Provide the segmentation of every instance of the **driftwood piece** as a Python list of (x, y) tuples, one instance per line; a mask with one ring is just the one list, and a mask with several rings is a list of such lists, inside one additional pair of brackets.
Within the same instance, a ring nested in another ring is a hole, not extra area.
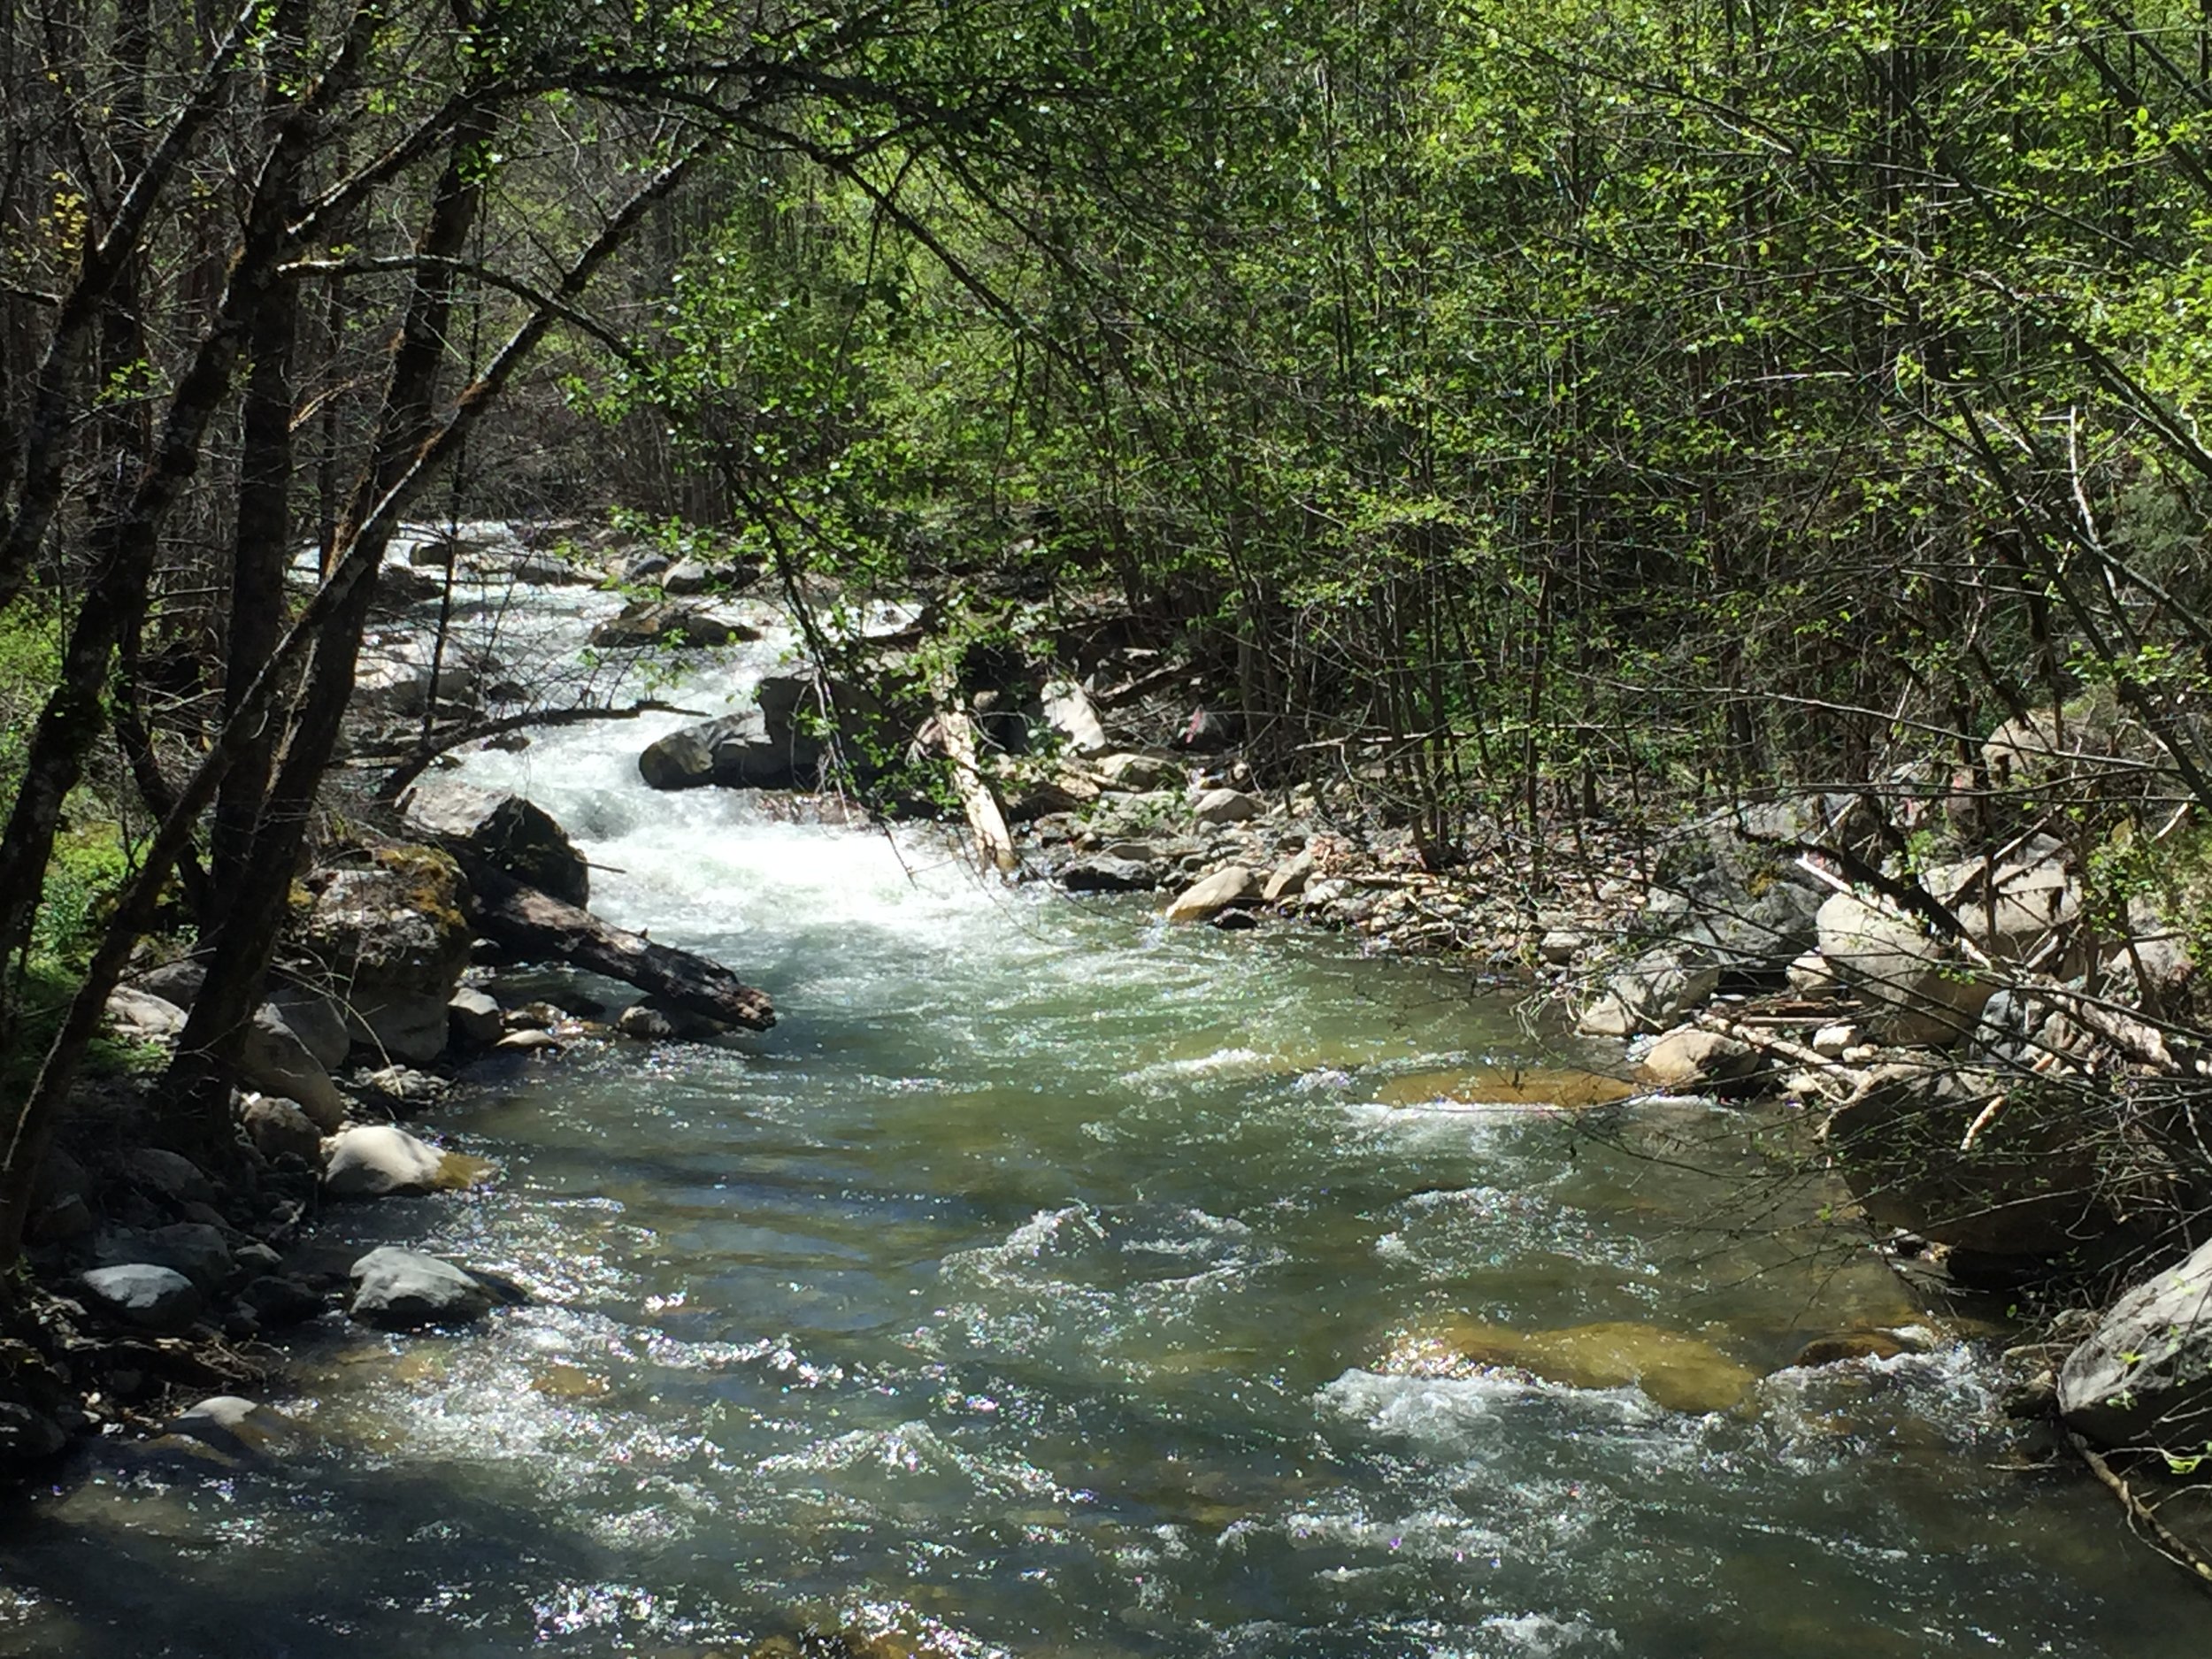
[(950, 763), (953, 782), (965, 812), (977, 849), (985, 864), (1002, 873), (1013, 872), (1019, 863), (1003, 811), (979, 768), (974, 726), (966, 712), (948, 703), (935, 711), (939, 738)]
[(470, 922), (481, 934), (530, 955), (550, 956), (632, 984), (672, 1007), (731, 1025), (762, 1031), (774, 1025), (775, 1015), (769, 997), (706, 957), (649, 941), (644, 935), (612, 926), (587, 912), (528, 887), (477, 856), (456, 855), (468, 883)]

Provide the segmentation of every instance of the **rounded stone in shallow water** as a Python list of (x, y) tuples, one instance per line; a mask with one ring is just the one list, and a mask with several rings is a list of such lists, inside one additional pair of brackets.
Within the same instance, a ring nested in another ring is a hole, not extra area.
[(1517, 1068), (1502, 1066), (1423, 1072), (1390, 1079), (1377, 1089), (1377, 1103), (1397, 1107), (1439, 1103), (1514, 1105), (1581, 1110), (1628, 1099), (1637, 1092), (1632, 1085), (1610, 1076), (1564, 1068)]
[(1413, 1332), (1395, 1342), (1379, 1369), (1388, 1372), (1448, 1379), (1503, 1371), (1576, 1388), (1608, 1389), (1633, 1385), (1657, 1404), (1673, 1410), (1697, 1413), (1729, 1410), (1741, 1402), (1759, 1374), (1697, 1337), (1633, 1322), (1608, 1322), (1525, 1333), (1474, 1321), (1449, 1321)]
[(584, 1399), (603, 1397), (611, 1393), (611, 1384), (604, 1378), (569, 1363), (555, 1363), (532, 1376), (530, 1386), (533, 1392), (556, 1398)]

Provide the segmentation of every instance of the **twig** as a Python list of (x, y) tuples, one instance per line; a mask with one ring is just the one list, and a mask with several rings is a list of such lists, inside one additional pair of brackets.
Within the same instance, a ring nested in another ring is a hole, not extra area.
[(2133, 1494), (2127, 1483), (2112, 1470), (2106, 1459), (2078, 1433), (2069, 1429), (2067, 1437), (2072, 1447), (2095, 1477), (2115, 1494), (2127, 1514), (2131, 1527), (2144, 1530), (2161, 1554), (2200, 1580), (2212, 1584), (2212, 1561), (2184, 1541)]

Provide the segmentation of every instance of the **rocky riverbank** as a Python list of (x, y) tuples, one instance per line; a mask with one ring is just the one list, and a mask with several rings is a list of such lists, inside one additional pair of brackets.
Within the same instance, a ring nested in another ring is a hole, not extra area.
[[(2196, 981), (2185, 930), (2147, 900), (2116, 917), (2095, 888), (2106, 842), (2030, 821), (1976, 856), (1945, 779), (1878, 797), (1807, 795), (1634, 826), (1563, 821), (1541, 852), (1503, 833), (1448, 863), (1389, 810), (1380, 763), (1333, 751), (1328, 769), (1259, 772), (1240, 720), (1205, 703), (1184, 671), (1137, 642), (1025, 657), (938, 649), (925, 605), (884, 610), (836, 672), (772, 672), (749, 707), (640, 744), (638, 775), (654, 789), (865, 787), (891, 809), (964, 818), (987, 864), (1002, 833), (1025, 878), (1052, 880), (1071, 895), (1152, 894), (1168, 926), (1318, 925), (1358, 933), (1371, 951), (1444, 953), (1620, 1045), (1638, 1093), (1763, 1103), (1820, 1127), (1808, 1156), (1843, 1179), (1867, 1240), (1921, 1285), (2003, 1288), (2009, 1302), (2058, 1311), (2101, 1302), (2148, 1266), (2183, 1261), (2199, 1179), (2185, 1141), (2196, 1058), (2143, 1015), (2185, 1007)], [(491, 887), (538, 906), (526, 950), (590, 937), (603, 960), (647, 972), (657, 947), (589, 919), (590, 872), (557, 826), (526, 801), (455, 787), (432, 775), (378, 834), (356, 834), (303, 879), (288, 955), (241, 1061), (238, 1147), (197, 1163), (163, 1149), (143, 1092), (119, 1079), (87, 1098), (32, 1225), (42, 1290), (17, 1340), (14, 1456), (33, 1465), (81, 1426), (242, 1432), (235, 1398), (176, 1409), (210, 1386), (232, 1398), (275, 1358), (259, 1341), (303, 1320), (342, 1315), (380, 1329), (469, 1321), (516, 1293), (492, 1275), (387, 1248), (336, 1263), (313, 1243), (323, 1206), (463, 1186), (490, 1175), (400, 1125), (441, 1098), (454, 1063), (492, 1052), (540, 1064), (574, 1042), (711, 1038), (739, 994), (660, 965), (661, 991), (605, 1021), (595, 1006), (499, 994), (515, 939), (487, 939)], [(2073, 1312), (2019, 1352), (2020, 1401), (2116, 1448), (2161, 1437), (2212, 1396), (2212, 1339), (2172, 1307), (2212, 1266), (2193, 1256), (2094, 1322)], [(419, 712), (443, 709), (501, 748), (528, 741), (528, 719), (498, 695), (514, 664), (481, 641), (446, 653), (420, 644), (428, 586), (392, 619), (390, 657), (424, 670), (366, 680), (351, 741), (365, 768), (406, 754)], [(595, 649), (710, 656), (786, 624), (764, 600), (727, 598), (747, 573), (703, 572), (626, 603), (594, 634)], [(1597, 1364), (1583, 1350), (1622, 1347), (1609, 1328), (1569, 1349), (1538, 1334), (1478, 1331), (1441, 1358), (1432, 1342), (1408, 1364), (1639, 1379), (1686, 1363), (1671, 1350)], [(610, 570), (510, 546), (490, 530), (396, 556), (445, 581), (586, 583)], [(173, 1039), (196, 987), (189, 957), (142, 973), (111, 1008), (119, 1033), (153, 1048)], [(2083, 757), (2025, 728), (1994, 737), (1984, 764), (2047, 777)], [(1537, 1096), (1571, 1112), (1631, 1092), (1575, 1087)], [(608, 552), (625, 581), (652, 580), (652, 557)], [(950, 774), (956, 787), (936, 800), (916, 780)]]

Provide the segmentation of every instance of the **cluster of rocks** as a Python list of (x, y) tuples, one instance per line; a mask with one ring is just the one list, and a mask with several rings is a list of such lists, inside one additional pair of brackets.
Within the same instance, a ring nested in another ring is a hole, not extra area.
[[(389, 1246), (334, 1263), (303, 1232), (329, 1205), (456, 1192), (488, 1179), (490, 1164), (425, 1139), (395, 1122), (444, 1098), (450, 1084), (434, 1071), (488, 1053), (550, 1054), (574, 1041), (626, 1035), (652, 1041), (718, 1036), (722, 1025), (648, 998), (605, 1025), (595, 1004), (565, 1009), (540, 997), (503, 1005), (480, 956), (460, 858), (507, 872), (564, 912), (588, 898), (588, 869), (557, 823), (528, 802), (445, 782), (424, 786), (404, 809), (408, 828), (436, 842), (384, 844), (303, 879), (288, 933), (287, 957), (248, 1030), (230, 1107), (235, 1138), (197, 1161), (157, 1144), (160, 1125), (136, 1087), (119, 1080), (79, 1092), (69, 1146), (49, 1158), (27, 1224), (27, 1251), (48, 1301), (24, 1339), (0, 1333), (13, 1382), (0, 1393), (0, 1460), (50, 1456), (73, 1431), (104, 1417), (140, 1423), (138, 1405), (196, 1382), (246, 1380), (252, 1367), (225, 1358), (237, 1341), (329, 1315), (388, 1331), (468, 1323), (518, 1294), (499, 1277)], [(114, 993), (108, 1011), (119, 1036), (173, 1048), (207, 983), (207, 964), (188, 957), (146, 971)], [(194, 1409), (234, 1441), (244, 1430), (233, 1409)], [(169, 1428), (188, 1440), (205, 1426), (189, 1413)]]

